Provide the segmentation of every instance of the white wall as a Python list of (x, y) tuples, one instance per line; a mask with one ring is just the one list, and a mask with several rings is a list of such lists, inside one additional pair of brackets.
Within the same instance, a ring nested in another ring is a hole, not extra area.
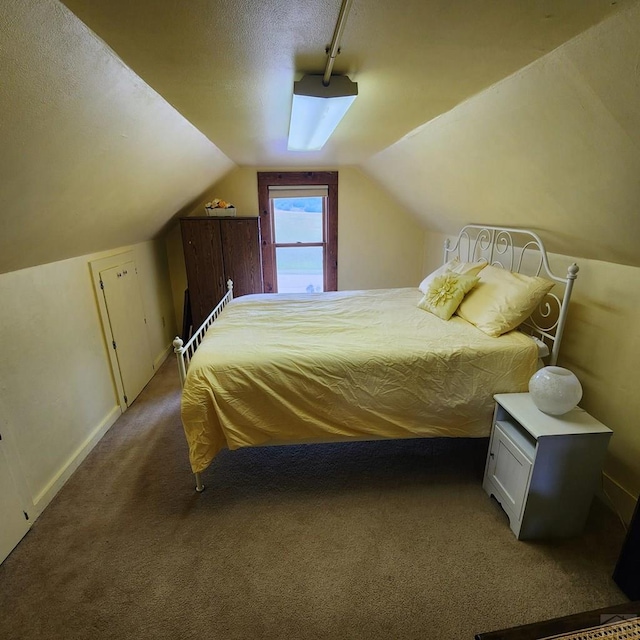
[(88, 262), (127, 249), (134, 251), (148, 323), (150, 342), (153, 356), (159, 363), (167, 352), (175, 329), (164, 242), (150, 241), (133, 246), (52, 263), (0, 275), (0, 325), (4, 337), (3, 356), (0, 360), (0, 404), (4, 410), (2, 429), (9, 429), (18, 454), (18, 460), (36, 516), (42, 510), (88, 451), (119, 416), (120, 412)]

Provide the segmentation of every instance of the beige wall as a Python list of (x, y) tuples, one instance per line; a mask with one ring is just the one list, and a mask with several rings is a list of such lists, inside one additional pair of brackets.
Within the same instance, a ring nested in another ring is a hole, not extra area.
[(636, 63), (640, 54), (640, 1), (630, 6), (525, 68), (419, 128), (361, 165), (432, 230), (450, 234), (469, 222), (537, 229), (553, 252), (640, 267), (640, 184), (640, 85)]
[[(559, 363), (575, 372), (584, 387), (584, 397), (580, 405), (614, 431), (604, 472), (615, 486), (604, 486), (626, 519), (630, 519), (634, 502), (640, 494), (640, 394), (638, 390), (638, 364), (640, 360), (640, 268), (580, 258), (575, 258), (580, 267), (579, 277), (575, 285), (567, 328)], [(575, 259), (553, 255), (551, 264), (561, 264), (565, 267)]]
[(42, 510), (81, 460), (120, 414), (89, 266), (90, 261), (129, 249), (134, 251), (148, 324), (150, 343), (154, 359), (160, 362), (166, 353), (175, 332), (164, 242), (152, 241), (111, 251), (88, 255), (0, 275), (0, 324), (4, 338), (3, 356), (0, 360), (0, 404), (3, 408), (2, 429), (9, 429), (19, 458), (16, 462), (27, 485), (27, 493), (37, 514)]
[(146, 240), (158, 235), (171, 217), (234, 166), (229, 158), (120, 60), (114, 52), (57, 0), (6, 0), (2, 5), (0, 61), (3, 71), (0, 86), (0, 181), (0, 274)]
[[(356, 167), (339, 167), (338, 273), (338, 286), (340, 290), (417, 286), (423, 276), (423, 257), (424, 229), (411, 215), (374, 181)], [(231, 172), (209, 190), (192, 211), (191, 215), (204, 215), (204, 202), (215, 197), (230, 201), (235, 205), (239, 216), (258, 216), (257, 171), (300, 170), (296, 169), (241, 167)], [(166, 237), (177, 324), (181, 327), (183, 297), (186, 281), (179, 228), (176, 224)]]
[[(580, 379), (584, 392), (580, 406), (614, 431), (604, 469), (605, 475), (604, 489), (618, 511), (628, 522), (640, 492), (640, 394), (638, 390), (638, 364), (640, 357), (640, 268), (555, 254), (549, 254), (552, 271), (564, 277), (570, 264), (577, 263), (580, 269), (573, 292), (566, 330), (563, 340), (558, 364), (572, 370)], [(429, 232), (425, 252), (425, 258), (429, 271), (442, 263), (440, 250), (447, 236)]]

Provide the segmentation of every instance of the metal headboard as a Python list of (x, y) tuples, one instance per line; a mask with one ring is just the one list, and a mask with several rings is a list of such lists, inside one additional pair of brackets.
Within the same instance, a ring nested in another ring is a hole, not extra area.
[(559, 285), (549, 292), (535, 311), (519, 328), (523, 331), (545, 343), (550, 349), (549, 364), (556, 365), (565, 325), (574, 281), (576, 280), (579, 268), (575, 263), (569, 266), (566, 277), (561, 277), (553, 273), (550, 268), (547, 253), (542, 240), (536, 233), (525, 229), (470, 224), (462, 228), (453, 244), (447, 239), (444, 246), (444, 263), (457, 256), (461, 261), (470, 262), (485, 259), (489, 264), (527, 275), (546, 277)]

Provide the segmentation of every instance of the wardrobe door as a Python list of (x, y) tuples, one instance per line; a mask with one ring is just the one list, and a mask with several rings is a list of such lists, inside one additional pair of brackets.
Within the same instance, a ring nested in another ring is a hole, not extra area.
[(225, 271), (225, 279), (233, 280), (233, 293), (235, 297), (253, 293), (263, 293), (260, 228), (259, 217), (220, 219)]
[(220, 231), (220, 220), (213, 218), (194, 218), (181, 218), (181, 227), (192, 317), (194, 329), (199, 327), (223, 297), (226, 290), (221, 236)]

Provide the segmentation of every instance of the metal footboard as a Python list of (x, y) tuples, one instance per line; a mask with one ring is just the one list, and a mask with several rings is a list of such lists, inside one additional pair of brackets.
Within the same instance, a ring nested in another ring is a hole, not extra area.
[(233, 281), (228, 279), (227, 284), (228, 291), (211, 313), (193, 335), (185, 345), (183, 341), (178, 335), (173, 341), (174, 352), (177, 356), (181, 386), (183, 387), (190, 361), (201, 342), (206, 332), (220, 314), (223, 309), (233, 298)]
[[(187, 371), (192, 357), (203, 339), (206, 332), (220, 314), (224, 308), (233, 298), (233, 284), (232, 280), (227, 280), (227, 292), (211, 313), (188, 341), (185, 345), (183, 340), (178, 336), (173, 340), (174, 352), (176, 354), (181, 386), (184, 387)], [(206, 488), (202, 482), (200, 473), (195, 473), (196, 491), (201, 492)]]

